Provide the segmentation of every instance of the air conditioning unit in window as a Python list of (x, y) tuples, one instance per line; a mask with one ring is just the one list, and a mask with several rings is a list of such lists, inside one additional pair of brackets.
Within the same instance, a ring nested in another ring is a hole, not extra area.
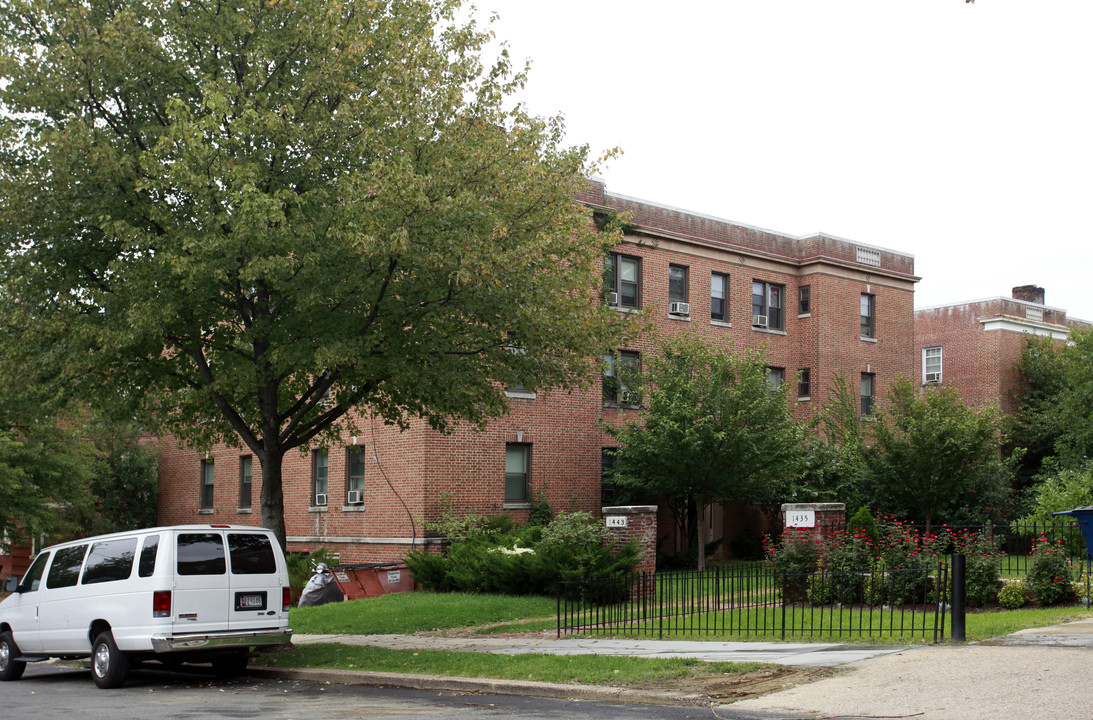
[(327, 506), (327, 493), (317, 493), (315, 496), (315, 506)]
[(763, 315), (753, 315), (752, 322), (752, 326), (757, 327), (762, 327), (764, 328), (768, 326), (768, 320), (767, 316)]
[(347, 504), (359, 504), (363, 502), (363, 492), (360, 490), (349, 490), (347, 493)]
[(939, 384), (941, 381), (941, 372), (931, 372), (929, 373), (925, 373), (925, 382), (928, 384)]
[(689, 315), (689, 303), (683, 302), (671, 302), (669, 305), (669, 314), (674, 315)]
[(610, 306), (617, 306), (619, 303), (619, 296), (617, 292), (609, 292), (607, 295), (607, 304)]
[(619, 393), (618, 399), (620, 405), (637, 405), (640, 401), (640, 396), (636, 391), (630, 390), (624, 390)]

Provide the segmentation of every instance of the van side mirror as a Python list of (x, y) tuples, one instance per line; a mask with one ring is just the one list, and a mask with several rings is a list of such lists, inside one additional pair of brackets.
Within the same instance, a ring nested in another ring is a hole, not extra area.
[(19, 583), (19, 578), (16, 576), (9, 576), (4, 580), (3, 587), (3, 591), (7, 593), (12, 593), (17, 591)]

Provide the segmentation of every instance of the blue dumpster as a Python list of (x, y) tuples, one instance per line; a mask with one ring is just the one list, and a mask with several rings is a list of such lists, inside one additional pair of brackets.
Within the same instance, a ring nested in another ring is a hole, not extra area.
[(1093, 561), (1093, 506), (1084, 506), (1067, 511), (1063, 511), (1052, 513), (1057, 516), (1060, 515), (1072, 516), (1076, 518), (1086, 544), (1087, 556)]

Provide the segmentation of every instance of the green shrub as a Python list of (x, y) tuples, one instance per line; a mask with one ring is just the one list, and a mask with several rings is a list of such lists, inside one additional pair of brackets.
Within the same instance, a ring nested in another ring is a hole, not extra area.
[(1027, 604), (1028, 600), (1027, 592), (1023, 581), (1019, 578), (1006, 580), (997, 594), (997, 598), (998, 602), (1003, 608), (1012, 610), (1020, 608)]
[(861, 506), (847, 522), (847, 532), (852, 535), (856, 533), (864, 533), (874, 545), (880, 540), (880, 532), (875, 518), (867, 506)]
[(827, 573), (819, 573), (808, 576), (805, 596), (808, 602), (812, 605), (826, 605), (833, 602), (833, 577)]
[(1052, 541), (1042, 534), (1035, 542), (1029, 564), (1029, 568), (1025, 583), (1035, 600), (1044, 605), (1052, 605), (1057, 604), (1071, 597), (1073, 592), (1071, 581), (1072, 562), (1067, 557), (1062, 541)]
[(470, 524), (450, 523), (450, 527), (457, 528), (467, 534), (453, 542), (442, 555), (413, 550), (404, 557), (409, 569), (421, 586), (434, 590), (521, 595), (556, 593), (558, 581), (606, 577), (631, 572), (638, 562), (640, 550), (633, 542), (621, 547), (609, 546), (607, 531), (602, 522), (588, 513), (570, 513), (560, 512), (546, 527), (530, 526), (513, 527), (510, 519), (477, 518)]
[(443, 592), (451, 591), (453, 588), (448, 578), (449, 560), (446, 555), (427, 551), (414, 549), (407, 553), (404, 557), (407, 566), (417, 585), (423, 588)]
[(286, 554), (286, 563), (289, 574), (292, 604), (295, 605), (298, 601), (304, 587), (314, 572), (313, 567), (321, 561), (331, 567), (339, 563), (338, 552), (325, 548), (321, 548), (311, 552), (291, 552)]
[(785, 599), (791, 602), (807, 598), (807, 576), (815, 571), (818, 564), (820, 546), (808, 531), (797, 531), (787, 530), (782, 533), (779, 544), (768, 543), (768, 560), (775, 572), (784, 575), (785, 583), (784, 591)]
[(966, 598), (969, 604), (976, 607), (986, 607), (995, 604), (998, 599), (1000, 571), (1000, 561), (997, 556), (983, 555), (966, 555)]

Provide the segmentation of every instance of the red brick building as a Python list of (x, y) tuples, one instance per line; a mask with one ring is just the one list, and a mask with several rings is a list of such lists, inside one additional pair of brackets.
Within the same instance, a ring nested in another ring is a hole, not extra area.
[[(796, 385), (795, 400), (800, 416), (809, 418), (826, 399), (835, 373), (842, 373), (863, 388), (862, 403), (868, 405), (898, 376), (915, 373), (913, 292), (915, 281), (913, 256), (821, 234), (795, 237), (609, 193), (597, 181), (578, 199), (598, 212), (627, 212), (627, 239), (608, 259), (608, 300), (622, 312), (642, 312), (663, 333), (693, 333), (743, 349), (764, 345), (770, 350), (772, 378)], [(467, 427), (445, 436), (418, 422), (404, 432), (366, 419), (362, 436), (342, 438), (341, 446), (284, 458), (285, 515), (290, 548), (337, 547), (346, 563), (399, 559), (411, 546), (429, 542), (421, 522), (437, 519), (449, 501), (457, 513), (506, 514), (525, 521), (533, 502), (544, 496), (555, 509), (599, 511), (612, 501), (601, 486), (603, 451), (612, 441), (597, 428), (600, 417), (611, 423), (634, 413), (624, 386), (598, 381), (587, 392), (508, 392), (511, 412), (480, 432)], [(260, 472), (248, 453), (221, 446), (204, 455), (166, 444), (160, 463), (160, 521), (164, 524), (201, 521), (258, 523)], [(753, 519), (736, 509), (711, 518), (711, 537), (732, 536)], [(611, 352), (610, 366), (640, 361), (657, 350), (647, 341)]]
[(958, 387), (965, 402), (980, 407), (995, 406), (1005, 413), (1011, 413), (1017, 409), (1013, 394), (1019, 384), (1015, 368), (1029, 334), (1050, 337), (1062, 343), (1068, 336), (1070, 327), (1075, 324), (1089, 325), (1085, 321), (1068, 319), (1066, 311), (1045, 305), (1045, 289), (1030, 285), (1013, 288), (1011, 297), (998, 297), (920, 309), (915, 314), (915, 378), (920, 384), (935, 383)]

